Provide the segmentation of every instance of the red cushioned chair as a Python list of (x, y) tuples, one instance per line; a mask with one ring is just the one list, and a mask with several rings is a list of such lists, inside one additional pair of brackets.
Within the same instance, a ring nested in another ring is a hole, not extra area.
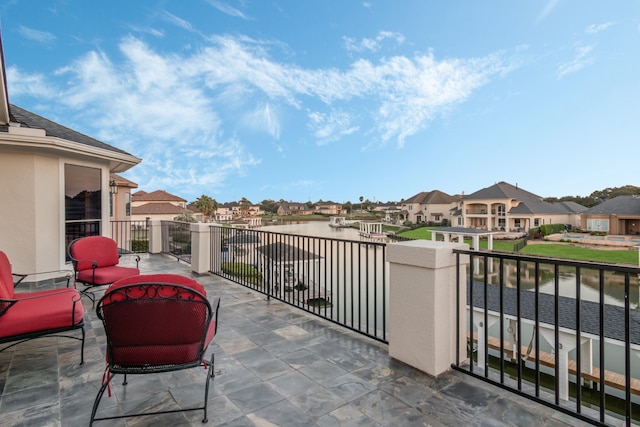
[[(205, 361), (205, 351), (217, 332), (219, 299), (214, 310), (208, 300), (203, 286), (195, 280), (188, 277), (172, 274), (154, 274), (130, 277), (115, 282), (105, 291), (96, 308), (98, 317), (103, 321), (107, 339), (107, 371), (93, 406), (90, 426), (94, 421), (197, 410), (204, 410), (203, 423), (207, 421), (207, 405), (210, 380), (214, 375), (214, 356), (212, 352), (210, 362)], [(127, 374), (152, 374), (192, 368), (201, 366), (208, 367), (203, 406), (179, 409), (96, 418), (96, 413), (101, 399), (113, 376), (117, 374), (124, 374), (123, 385), (127, 385)]]
[(68, 255), (72, 262), (75, 279), (75, 283), (80, 283), (87, 287), (80, 292), (89, 297), (93, 304), (95, 301), (94, 293), (88, 292), (89, 288), (99, 286), (109, 285), (122, 278), (140, 275), (138, 265), (140, 257), (136, 255), (136, 267), (126, 267), (118, 265), (120, 260), (120, 254), (118, 250), (117, 244), (113, 239), (103, 236), (90, 236), (77, 239), (71, 242), (68, 248)]
[[(0, 352), (31, 339), (48, 336), (59, 336), (81, 340), (81, 364), (83, 363), (84, 341), (85, 336), (84, 327), (84, 310), (78, 290), (69, 287), (28, 293), (16, 293), (13, 278), (20, 277), (20, 281), (28, 275), (16, 275), (12, 274), (10, 262), (6, 254), (0, 250), (0, 344), (12, 343), (0, 349)], [(76, 329), (82, 329), (82, 338), (61, 334)]]

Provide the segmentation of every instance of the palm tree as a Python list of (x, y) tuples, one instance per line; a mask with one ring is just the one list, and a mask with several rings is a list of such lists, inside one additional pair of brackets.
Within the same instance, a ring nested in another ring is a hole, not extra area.
[(364, 198), (363, 196), (360, 196), (359, 199), (361, 206), (360, 210), (362, 211), (362, 205)]

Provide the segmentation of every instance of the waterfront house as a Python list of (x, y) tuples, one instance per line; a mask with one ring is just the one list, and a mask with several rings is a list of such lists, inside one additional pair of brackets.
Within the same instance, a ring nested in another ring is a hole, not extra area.
[(542, 197), (503, 181), (465, 196), (459, 201), (458, 208), (454, 211), (453, 225), (492, 231), (521, 232), (526, 232), (530, 229), (546, 224), (566, 224), (576, 228), (580, 228), (580, 216), (587, 208), (574, 202), (546, 202)]
[(401, 207), (400, 216), (402, 221), (408, 221), (415, 224), (422, 223), (427, 223), (441, 224), (445, 221), (450, 224), (451, 220), (452, 209), (455, 208), (460, 196), (453, 196), (438, 190), (426, 192), (421, 192), (409, 198), (402, 203)]
[(342, 204), (329, 201), (320, 201), (315, 204), (315, 209), (316, 213), (327, 215), (341, 215), (343, 212)]
[(277, 214), (282, 216), (283, 215), (308, 215), (313, 214), (313, 210), (309, 208), (306, 204), (302, 203), (292, 202), (283, 203), (278, 207)]
[(588, 231), (602, 232), (613, 235), (636, 235), (640, 234), (640, 196), (636, 195), (622, 195), (603, 202), (589, 209), (582, 212), (581, 219), (582, 229)]

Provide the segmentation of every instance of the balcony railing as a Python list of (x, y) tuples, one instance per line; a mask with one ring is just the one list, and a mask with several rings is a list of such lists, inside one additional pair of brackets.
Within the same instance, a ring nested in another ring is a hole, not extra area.
[(188, 263), (191, 263), (191, 236), (190, 225), (189, 223), (173, 221), (161, 221), (162, 243), (162, 252), (168, 254)]
[(640, 267), (611, 265), (473, 251), (455, 250), (459, 265), (461, 256), (470, 256), (467, 277), (457, 277), (459, 291), (466, 284), (466, 311), (458, 310), (459, 326), (466, 325), (467, 348), (458, 348), (459, 355), (467, 354), (469, 364), (454, 364), (454, 368), (593, 424), (606, 425), (611, 417), (624, 419), (627, 425), (640, 421), (640, 338), (639, 283)]
[(117, 221), (111, 221), (111, 238), (117, 242), (119, 251), (122, 253), (144, 253), (149, 251), (149, 227), (147, 221), (141, 220), (119, 220)]
[(211, 225), (211, 272), (243, 285), (264, 294), (269, 298), (277, 299), (383, 342), (388, 341), (388, 271), (385, 259), (386, 246), (382, 243), (333, 239), (254, 230), (243, 230)]

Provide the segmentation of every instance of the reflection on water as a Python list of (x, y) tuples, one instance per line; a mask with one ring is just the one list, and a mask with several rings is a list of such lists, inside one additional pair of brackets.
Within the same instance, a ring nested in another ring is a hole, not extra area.
[[(608, 271), (603, 275), (604, 297), (605, 304), (617, 305), (624, 306), (625, 282), (624, 274)], [(580, 300), (600, 302), (600, 274), (598, 270), (581, 268), (580, 273)], [(558, 287), (560, 296), (576, 298), (576, 267), (560, 266), (558, 272)], [(553, 265), (538, 264), (539, 289), (541, 293), (555, 294), (555, 271)], [(535, 291), (536, 265), (531, 262), (520, 262), (520, 285), (522, 290)], [(511, 260), (503, 260), (503, 266), (504, 282), (505, 286), (515, 288), (517, 284), (518, 273), (516, 261)], [(629, 293), (630, 301), (630, 308), (640, 308), (640, 277), (631, 275)], [(491, 259), (491, 263), (488, 267), (488, 283), (500, 284), (500, 259)], [(474, 266), (474, 279), (483, 281), (484, 262), (483, 258), (476, 258), (477, 262)]]

